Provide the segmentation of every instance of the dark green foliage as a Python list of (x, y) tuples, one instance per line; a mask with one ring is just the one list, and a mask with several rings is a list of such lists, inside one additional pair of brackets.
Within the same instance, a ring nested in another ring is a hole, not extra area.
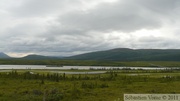
[[(39, 95), (43, 95), (43, 92), (39, 90), (33, 90), (32, 93), (33, 94), (38, 96)], [(26, 93), (28, 93), (27, 91)]]
[(97, 82), (93, 83), (92, 82), (90, 83), (86, 82), (82, 82), (81, 86), (82, 88), (86, 88), (93, 89), (98, 87)]
[(63, 94), (56, 88), (52, 88), (54, 89), (47, 90), (45, 91), (45, 95), (44, 95), (46, 100), (49, 101), (61, 101), (63, 98)]
[(105, 88), (109, 87), (108, 84), (103, 83), (103, 84), (100, 85), (101, 88)]
[(41, 84), (44, 84), (44, 79), (42, 79), (41, 82)]

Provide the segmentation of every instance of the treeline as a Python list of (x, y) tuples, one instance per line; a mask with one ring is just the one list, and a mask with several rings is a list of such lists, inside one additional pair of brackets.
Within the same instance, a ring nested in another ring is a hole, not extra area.
[(112, 80), (116, 79), (114, 78), (117, 77), (117, 72), (112, 71), (108, 72), (108, 75), (106, 76), (102, 76), (99, 74), (100, 75), (95, 75), (91, 76), (93, 75), (83, 74), (84, 75), (78, 74), (79, 75), (74, 74), (70, 75), (66, 75), (65, 73), (61, 74), (57, 73), (52, 73), (42, 74), (36, 73), (29, 71), (22, 73), (18, 73), (17, 70), (13, 70), (12, 72), (2, 73), (0, 73), (0, 77), (3, 78), (13, 78), (17, 79), (32, 80), (39, 80), (43, 81), (41, 82), (43, 85), (44, 81), (44, 80), (55, 81), (55, 82), (66, 81), (70, 81), (85, 80), (101, 80), (103, 81)]
[(167, 62), (161, 61), (156, 62), (154, 61), (103, 61), (87, 60), (68, 60), (58, 59), (54, 60), (48, 59), (50, 60), (36, 60), (20, 59), (0, 59), (0, 65), (47, 65), (48, 67), (48, 65), (52, 66), (50, 65), (65, 66), (108, 66), (121, 67), (125, 66), (130, 67), (180, 67), (180, 62), (176, 61), (165, 61)]
[[(17, 80), (19, 85), (19, 81), (28, 85), (23, 91), (19, 91), (17, 89), (15, 94), (20, 94), (24, 99), (20, 101), (27, 101), (34, 100), (38, 97), (38, 100), (49, 101), (79, 101), (83, 96), (87, 96), (92, 97), (88, 94), (92, 94), (87, 91), (92, 90), (99, 90), (103, 89), (107, 90), (117, 89), (114, 87), (119, 87), (124, 89), (128, 89), (128, 87), (138, 83), (140, 84), (144, 82), (151, 85), (154, 82), (158, 84), (159, 83), (166, 83), (168, 84), (172, 82), (178, 82), (180, 81), (180, 77), (179, 75), (173, 76), (167, 74), (169, 73), (165, 73), (164, 76), (160, 77), (160, 76), (156, 77), (152, 77), (152, 75), (130, 75), (132, 74), (136, 74), (145, 72), (147, 71), (139, 70), (123, 70), (122, 72), (112, 71), (114, 70), (109, 71), (105, 74), (87, 75), (89, 74), (68, 74), (68, 75), (64, 73), (63, 74), (53, 73), (36, 73), (32, 71), (20, 72), (16, 70), (12, 70), (11, 72), (1, 72), (0, 75), (0, 79), (2, 80), (1, 84), (4, 85), (8, 84), (10, 80)], [(63, 86), (58, 86), (61, 84), (66, 85), (70, 85), (65, 90), (60, 87), (65, 87)], [(161, 71), (149, 71), (153, 73), (156, 72), (173, 72), (171, 71), (163, 71), (159, 70)], [(37, 82), (31, 85), (26, 83), (24, 82), (29, 82), (33, 81)], [(156, 93), (159, 91), (155, 89), (156, 90), (149, 91), (149, 93)], [(33, 89), (28, 89), (28, 87), (33, 85)], [(27, 99), (23, 97), (28, 96), (32, 99)], [(34, 88), (34, 84), (39, 85)], [(52, 83), (53, 88), (49, 87)], [(44, 89), (39, 89), (39, 87), (41, 87)], [(2, 83), (5, 82), (7, 83)], [(144, 86), (143, 84), (142, 87)], [(98, 93), (93, 93), (96, 94)]]
[(20, 59), (0, 59), (0, 64), (3, 65), (52, 65), (67, 66), (71, 66), (69, 65), (74, 66), (122, 66), (121, 63), (119, 63), (111, 61), (97, 61), (83, 60), (85, 61), (79, 60), (61, 60), (63, 59), (55, 60), (50, 60), (52, 59), (46, 60), (36, 60)]
[[(123, 82), (127, 80), (129, 80), (128, 81), (132, 79), (130, 75), (120, 75), (120, 76), (117, 74), (123, 73), (127, 74), (136, 73), (169, 73), (174, 72), (176, 71), (168, 70), (154, 70), (150, 71), (138, 70), (132, 70), (114, 71), (109, 71), (105, 74), (90, 75), (86, 74), (76, 74), (66, 75), (65, 73), (61, 74), (57, 73), (50, 73), (42, 74), (36, 73), (29, 71), (22, 73), (17, 72), (17, 70), (12, 70), (12, 72), (2, 73), (0, 73), (0, 78), (10, 78), (15, 79), (32, 80), (39, 80), (40, 82), (40, 84), (44, 84), (46, 80), (54, 82), (69, 81), (89, 81), (93, 80), (98, 81), (96, 80), (103, 81), (112, 81), (117, 80), (117, 76), (119, 80), (120, 77)], [(83, 82), (82, 83), (82, 87), (84, 88), (92, 86), (97, 85), (95, 84), (89, 85)], [(174, 77), (169, 77), (168, 75), (165, 77), (161, 77), (164, 78), (172, 79)], [(136, 76), (141, 78), (138, 79), (143, 78), (137, 75), (136, 75), (133, 78), (134, 81)], [(147, 75), (144, 77), (147, 79), (150, 77)], [(180, 77), (175, 77), (178, 78), (180, 81)], [(108, 87), (107, 85), (106, 87)]]

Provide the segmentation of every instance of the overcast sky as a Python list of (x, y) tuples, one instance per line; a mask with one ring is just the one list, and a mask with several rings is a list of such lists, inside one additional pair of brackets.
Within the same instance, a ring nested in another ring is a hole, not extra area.
[(6, 53), (11, 56), (20, 57), (29, 54), (51, 55), (56, 56), (66, 56), (84, 53), (94, 51), (110, 49), (116, 48), (149, 49), (180, 49), (180, 6), (180, 0), (0, 0), (0, 51)]

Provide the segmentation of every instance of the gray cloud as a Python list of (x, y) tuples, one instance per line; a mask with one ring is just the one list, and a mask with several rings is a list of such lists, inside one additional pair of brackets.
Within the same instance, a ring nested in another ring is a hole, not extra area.
[[(76, 0), (19, 0), (19, 3), (12, 0), (4, 1), (0, 1), (0, 16), (1, 14), (0, 22), (1, 20), (0, 27), (0, 51), (12, 53), (36, 53), (46, 55), (72, 55), (86, 52), (109, 49), (114, 48), (124, 47), (129, 48), (179, 48), (179, 41), (177, 41), (177, 37), (179, 34), (178, 26), (180, 25), (178, 18), (180, 15), (179, 10), (180, 0), (118, 0), (115, 2), (100, 1), (92, 0), (93, 1)], [(158, 33), (153, 32), (153, 30), (158, 30)], [(140, 31), (145, 30), (149, 33), (142, 32)]]
[(170, 19), (171, 16), (178, 11), (176, 8), (179, 6), (180, 2), (177, 0), (172, 1), (166, 0), (150, 0), (152, 1), (146, 0), (129, 0), (127, 1), (119, 2), (112, 4), (105, 3), (99, 6), (98, 6), (94, 9), (88, 11), (82, 12), (82, 11), (70, 13), (66, 15), (62, 16), (61, 16), (59, 21), (60, 23), (68, 28), (70, 28), (88, 31), (112, 31), (116, 30), (128, 32), (146, 28), (157, 28), (162, 26), (164, 20), (162, 19)]
[(27, 0), (24, 2), (22, 2), (20, 6), (16, 7), (13, 9), (12, 10), (16, 15), (20, 15), (17, 17), (35, 17), (42, 16), (40, 17), (52, 15), (58, 13), (56, 14), (60, 14), (68, 11), (72, 9), (76, 9), (81, 2), (78, 0), (72, 0), (74, 1), (70, 0)]
[(137, 6), (139, 5), (131, 6), (133, 4), (126, 3), (124, 4), (120, 3), (119, 3), (112, 4), (105, 4), (101, 6), (87, 12), (83, 12), (81, 11), (68, 14), (60, 17), (60, 18), (59, 22), (64, 26), (71, 29), (71, 28), (80, 30), (89, 31), (98, 31), (102, 32), (118, 30), (121, 31), (128, 32), (144, 28), (156, 28), (161, 26), (161, 21), (158, 21), (160, 20), (156, 18), (156, 15), (152, 16), (149, 16), (153, 14), (152, 13), (146, 14), (143, 15), (143, 11)]

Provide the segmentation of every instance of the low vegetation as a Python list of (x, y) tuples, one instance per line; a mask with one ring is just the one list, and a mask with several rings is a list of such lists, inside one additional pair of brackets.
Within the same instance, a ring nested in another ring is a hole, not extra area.
[(49, 65), (66, 66), (119, 66), (117, 67), (121, 66), (125, 66), (138, 67), (180, 67), (180, 62), (176, 61), (99, 61), (91, 60), (93, 61), (89, 60), (68, 60), (56, 59), (48, 60), (50, 59), (46, 60), (36, 60), (20, 59), (0, 59), (0, 64), (3, 65)]
[(49, 71), (31, 70), (13, 70), (10, 72), (0, 72), (0, 101), (12, 101), (16, 98), (16, 101), (123, 101), (123, 94), (131, 93), (135, 94), (140, 93), (145, 93), (149, 94), (160, 93), (171, 94), (180, 93), (180, 87), (179, 89), (180, 81), (180, 75), (178, 70), (149, 70), (151, 71), (145, 70), (110, 70), (104, 74), (92, 74), (94, 75), (86, 74), (68, 74), (62, 73), (62, 74), (47, 72)]

